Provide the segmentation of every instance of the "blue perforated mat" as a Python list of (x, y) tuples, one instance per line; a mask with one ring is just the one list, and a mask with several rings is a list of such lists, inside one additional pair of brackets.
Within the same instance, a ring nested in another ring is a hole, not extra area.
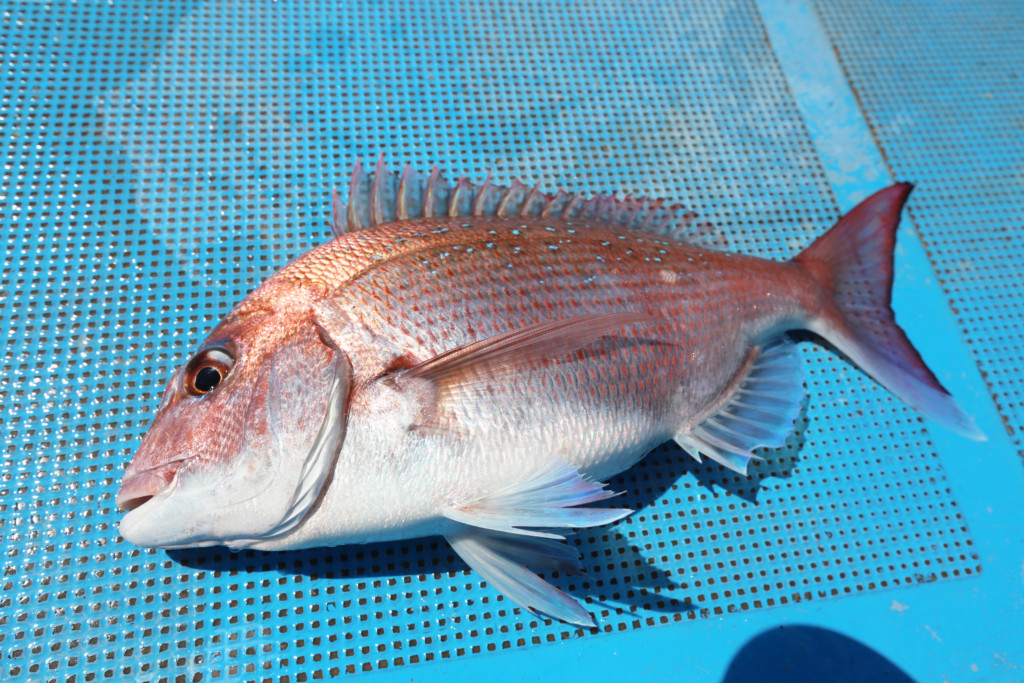
[[(752, 625), (767, 632), (798, 612), (854, 634), (917, 673), (936, 674), (930, 662), (884, 645), (895, 624), (928, 583), (950, 596), (999, 594), (1009, 613), (978, 612), (1001, 633), (1020, 632), (1021, 587), (1010, 571), (1022, 547), (1019, 520), (1004, 493), (986, 501), (998, 532), (984, 518), (984, 484), (961, 464), (969, 444), (920, 419), (833, 352), (804, 342), (809, 397), (795, 436), (744, 478), (665, 446), (611, 483), (638, 512), (627, 520), (574, 537), (589, 579), (555, 577), (557, 585), (584, 599), (600, 624), (592, 633), (524, 614), (467, 568), (440, 539), (284, 553), (142, 550), (119, 538), (114, 498), (123, 468), (140, 442), (167, 378), (233, 303), (293, 257), (329, 237), (330, 187), (344, 188), (352, 161), (386, 152), (389, 160), (483, 179), (541, 181), (546, 188), (659, 195), (690, 206), (726, 233), (732, 249), (781, 259), (793, 254), (831, 224), (844, 201), (801, 75), (778, 40), (817, 24), (817, 15), (800, 3), (802, 21), (776, 24), (779, 3), (708, 2), (678, 3), (185, 3), (172, 10), (143, 2), (5, 3), (1, 33), (4, 49), (1, 325), (7, 337), (0, 388), (0, 550), (3, 554), (0, 638), (4, 674), (12, 680), (308, 680), (349, 673), (408, 678), (557, 676), (569, 660), (591, 675), (616, 671), (611, 652), (653, 677), (726, 678)], [(1020, 192), (996, 192), (992, 168), (1020, 189), (1020, 88), (1008, 95), (1006, 51), (926, 44), (929, 26), (958, 23), (946, 15), (894, 10), (921, 23), (911, 44), (871, 32), (901, 25), (865, 10), (822, 2), (821, 19), (836, 46), (890, 167), (865, 180), (861, 195), (884, 184), (886, 170), (921, 183), (910, 209), (929, 252), (899, 255), (898, 311), (927, 358), (994, 438), (982, 453), (1004, 487), (1020, 486), (1020, 464), (994, 424), (1020, 429)], [(991, 73), (993, 84), (971, 79), (941, 95), (975, 106), (972, 127), (918, 101), (934, 94), (951, 54), (961, 54), (956, 73)], [(982, 35), (1012, 43), (1003, 26), (1021, 19), (1012, 5), (1001, 14), (972, 14)], [(855, 610), (878, 601), (895, 605), (867, 630)], [(1011, 676), (986, 653), (981, 675)], [(1007, 661), (1021, 661), (1019, 643), (1003, 636)], [(962, 155), (951, 154), (946, 140), (968, 135)], [(968, 671), (970, 657), (960, 656), (952, 670)]]
[(1024, 52), (1019, 45), (1024, 32), (1024, 12), (1017, 2), (983, 2), (966, 11), (953, 5), (931, 4), (924, 11), (912, 13), (884, 3), (872, 7), (859, 2), (819, 2), (821, 14), (852, 85), (862, 98), (867, 119), (894, 175), (915, 178), (921, 186), (911, 210), (939, 279), (989, 388), (1004, 417), (1004, 427), (1024, 458), (1024, 404), (1021, 400), (1024, 314), (1024, 287), (1020, 286), (1024, 263)]

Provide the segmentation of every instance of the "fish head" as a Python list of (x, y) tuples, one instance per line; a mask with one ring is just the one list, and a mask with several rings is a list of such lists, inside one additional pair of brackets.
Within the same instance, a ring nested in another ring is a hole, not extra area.
[(275, 312), (228, 316), (169, 381), (156, 416), (125, 473), (115, 502), (127, 512), (120, 525), (121, 536), (137, 546), (166, 548), (223, 545), (243, 548), (265, 539), (282, 537), (297, 526), (314, 506), (331, 473), (346, 432), (345, 408), (352, 374), (347, 357), (323, 335), (309, 318), (298, 321)]

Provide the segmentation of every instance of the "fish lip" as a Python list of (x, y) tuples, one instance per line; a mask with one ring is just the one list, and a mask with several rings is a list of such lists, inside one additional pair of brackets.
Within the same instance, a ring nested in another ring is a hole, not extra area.
[(117, 507), (129, 512), (138, 508), (165, 491), (171, 486), (178, 471), (186, 460), (175, 460), (144, 471), (130, 474), (123, 479), (115, 500)]

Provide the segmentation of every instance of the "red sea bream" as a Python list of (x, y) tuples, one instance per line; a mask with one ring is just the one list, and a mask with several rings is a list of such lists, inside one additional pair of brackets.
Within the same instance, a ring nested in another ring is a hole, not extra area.
[(776, 262), (715, 249), (715, 234), (672, 207), (643, 199), (544, 195), (517, 182), (510, 188), (461, 180), (452, 188), (437, 173), (390, 175), (380, 162), (371, 179), (356, 165), (347, 208), (335, 199), (335, 237), (284, 267), (236, 305), (171, 379), (153, 423), (125, 474), (116, 502), (127, 511), (120, 532), (130, 543), (150, 547), (224, 546), (276, 550), (443, 535), (467, 563), (519, 606), (572, 623), (590, 627), (594, 620), (582, 606), (528, 569), (576, 570), (579, 558), (562, 540), (571, 529), (612, 523), (630, 510), (593, 504), (613, 496), (601, 482), (633, 465), (655, 446), (672, 439), (695, 458), (707, 457), (744, 474), (756, 448), (781, 446), (793, 428), (804, 390), (800, 359), (786, 331), (806, 328), (824, 337), (888, 389), (925, 415), (967, 436), (982, 437), (914, 350), (889, 309), (895, 230), (911, 187), (906, 183), (879, 190), (789, 262)]

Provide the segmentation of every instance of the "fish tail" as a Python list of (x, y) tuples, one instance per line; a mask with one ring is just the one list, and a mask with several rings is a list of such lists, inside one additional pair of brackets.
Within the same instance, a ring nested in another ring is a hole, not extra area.
[(911, 183), (898, 183), (880, 191), (865, 200), (837, 222), (831, 229), (792, 260), (800, 265), (822, 286), (826, 295), (825, 311), (810, 323), (810, 329), (826, 338), (894, 394), (926, 416), (963, 435), (978, 440), (986, 438), (969, 416), (965, 414), (927, 366), (895, 319), (891, 304), (895, 241), (901, 211), (912, 189)]

